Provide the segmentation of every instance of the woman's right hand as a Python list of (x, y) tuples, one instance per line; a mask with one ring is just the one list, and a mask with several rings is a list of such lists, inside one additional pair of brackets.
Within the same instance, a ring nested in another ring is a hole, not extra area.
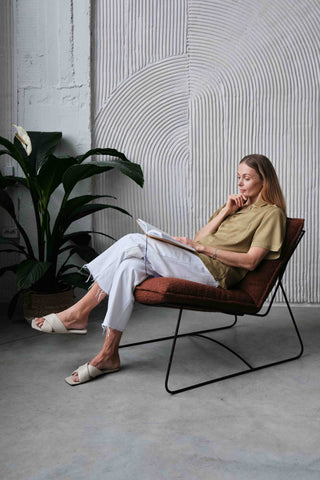
[(226, 205), (222, 208), (218, 214), (214, 217), (203, 227), (198, 231), (194, 239), (197, 243), (206, 236), (213, 233), (217, 231), (223, 221), (231, 214), (235, 212), (241, 208), (245, 206), (247, 199), (244, 195), (240, 193), (241, 194), (235, 194), (229, 195)]
[(241, 208), (245, 206), (247, 199), (244, 195), (240, 193), (241, 194), (233, 194), (229, 195), (227, 202), (225, 206), (225, 210), (228, 215), (235, 212)]

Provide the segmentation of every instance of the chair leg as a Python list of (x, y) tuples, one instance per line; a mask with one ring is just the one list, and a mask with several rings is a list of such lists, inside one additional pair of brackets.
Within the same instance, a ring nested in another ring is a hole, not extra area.
[(226, 349), (246, 364), (248, 368), (228, 375), (218, 377), (202, 382), (193, 384), (183, 388), (175, 389), (169, 388), (169, 379), (175, 351), (177, 338), (180, 338), (179, 331), (183, 308), (180, 309), (179, 316), (177, 322), (171, 350), (166, 374), (165, 385), (166, 391), (171, 394), (176, 394), (210, 384), (225, 380), (226, 379), (249, 373), (284, 363), (297, 359), (303, 354), (303, 343), (296, 322), (281, 281), (279, 281), (279, 285), (282, 291), (299, 343), (300, 347), (298, 354), (281, 360), (269, 363), (256, 367), (251, 366), (243, 357), (229, 347), (218, 341), (212, 338), (204, 336), (202, 333), (185, 334), (190, 336), (193, 335), (199, 336), (216, 343)]
[[(235, 319), (231, 324), (221, 327), (199, 331), (189, 332), (187, 333), (169, 336), (156, 338), (137, 342), (120, 345), (119, 344), (119, 348), (124, 348), (133, 346), (137, 346), (146, 344), (159, 342), (162, 341), (174, 339), (175, 337), (178, 338), (189, 336), (193, 336), (200, 335), (207, 333), (223, 330), (230, 328), (231, 328), (236, 325), (237, 321), (237, 316), (235, 316)], [(178, 309), (180, 310), (179, 317), (181, 320), (181, 316), (183, 309), (183, 307), (182, 307)]]

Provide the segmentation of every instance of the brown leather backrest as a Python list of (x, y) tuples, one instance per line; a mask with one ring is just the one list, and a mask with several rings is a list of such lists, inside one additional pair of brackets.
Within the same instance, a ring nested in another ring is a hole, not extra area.
[(303, 229), (304, 219), (287, 218), (287, 222), (286, 233), (282, 248), (282, 252), (280, 258), (276, 260), (263, 260), (259, 266), (253, 272), (249, 272), (243, 280), (238, 284), (236, 288), (245, 291), (252, 299), (259, 309), (263, 304), (280, 275), (282, 275), (290, 258), (294, 251)]

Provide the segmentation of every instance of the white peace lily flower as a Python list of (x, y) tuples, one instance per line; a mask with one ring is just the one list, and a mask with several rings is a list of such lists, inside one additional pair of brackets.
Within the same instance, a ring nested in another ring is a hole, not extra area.
[(13, 124), (17, 131), (15, 134), (15, 135), (19, 141), (20, 141), (28, 156), (30, 155), (32, 151), (32, 147), (31, 140), (27, 132), (20, 126)]

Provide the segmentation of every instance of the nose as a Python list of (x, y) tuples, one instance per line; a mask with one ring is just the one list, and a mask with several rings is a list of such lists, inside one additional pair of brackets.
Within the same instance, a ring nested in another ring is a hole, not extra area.
[(238, 179), (238, 186), (241, 186), (242, 184), (242, 179), (240, 176)]

